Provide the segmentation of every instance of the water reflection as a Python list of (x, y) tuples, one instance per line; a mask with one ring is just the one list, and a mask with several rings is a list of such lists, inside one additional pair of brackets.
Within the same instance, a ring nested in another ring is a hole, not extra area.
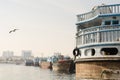
[(71, 74), (59, 73), (46, 69), (42, 69), (38, 67), (28, 66), (21, 65), (7, 64), (0, 64), (0, 80), (75, 80), (75, 74)]
[(56, 75), (54, 75), (52, 80), (75, 80), (75, 74), (66, 74), (62, 73), (64, 74), (58, 73), (53, 73)]

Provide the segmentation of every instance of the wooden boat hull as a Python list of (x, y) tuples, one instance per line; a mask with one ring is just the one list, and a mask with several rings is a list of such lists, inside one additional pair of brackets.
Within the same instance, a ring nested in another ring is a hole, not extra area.
[(53, 71), (56, 71), (62, 73), (73, 73), (75, 68), (75, 67), (72, 60), (65, 60), (67, 61), (62, 61), (55, 63), (53, 63), (53, 65), (52, 68), (53, 66)]
[(50, 62), (42, 62), (39, 64), (42, 69), (52, 69), (52, 63)]
[(85, 79), (91, 79), (95, 80), (93, 79), (97, 80), (95, 79), (99, 80), (97, 79), (103, 79), (101, 80), (105, 79), (109, 80), (108, 79), (110, 80), (113, 79), (111, 80), (116, 79), (120, 79), (120, 60), (105, 60), (103, 61), (82, 61), (76, 62), (76, 80)]

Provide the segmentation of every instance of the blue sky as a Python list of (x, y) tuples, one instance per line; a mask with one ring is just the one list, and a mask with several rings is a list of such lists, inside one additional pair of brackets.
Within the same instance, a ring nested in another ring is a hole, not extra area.
[[(79, 14), (90, 11), (92, 8), (93, 7), (102, 4), (102, 3), (107, 4), (115, 4), (120, 2), (120, 0), (0, 0), (0, 46), (0, 54), (2, 54), (2, 52), (7, 50), (14, 51), (14, 54), (17, 55), (21, 55), (21, 51), (24, 50), (32, 50), (32, 53), (36, 56), (41, 56), (42, 53), (44, 57), (45, 56), (49, 56), (56, 52), (59, 52), (63, 54), (72, 56), (72, 51), (75, 46), (75, 40), (76, 26), (75, 24), (77, 20), (76, 15)], [(9, 31), (15, 28), (16, 28), (21, 29), (13, 33), (9, 34)]]

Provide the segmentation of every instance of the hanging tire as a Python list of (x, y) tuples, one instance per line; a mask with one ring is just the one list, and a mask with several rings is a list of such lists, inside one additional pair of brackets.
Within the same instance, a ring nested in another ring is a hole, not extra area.
[(81, 54), (78, 48), (75, 48), (73, 51), (73, 55), (76, 56), (80, 55), (81, 57)]

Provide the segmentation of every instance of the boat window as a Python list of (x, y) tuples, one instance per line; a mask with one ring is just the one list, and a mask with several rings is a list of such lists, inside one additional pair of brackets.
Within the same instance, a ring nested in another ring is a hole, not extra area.
[(105, 21), (105, 25), (111, 25), (111, 21)]
[(95, 49), (91, 49), (92, 55), (93, 57), (95, 54)]
[(102, 48), (101, 50), (101, 54), (104, 55), (116, 55), (118, 53), (118, 49), (116, 48)]
[(95, 54), (95, 49), (89, 49), (85, 50), (85, 56), (94, 56)]
[(117, 20), (113, 20), (112, 23), (113, 25), (118, 24), (119, 24), (119, 21)]

